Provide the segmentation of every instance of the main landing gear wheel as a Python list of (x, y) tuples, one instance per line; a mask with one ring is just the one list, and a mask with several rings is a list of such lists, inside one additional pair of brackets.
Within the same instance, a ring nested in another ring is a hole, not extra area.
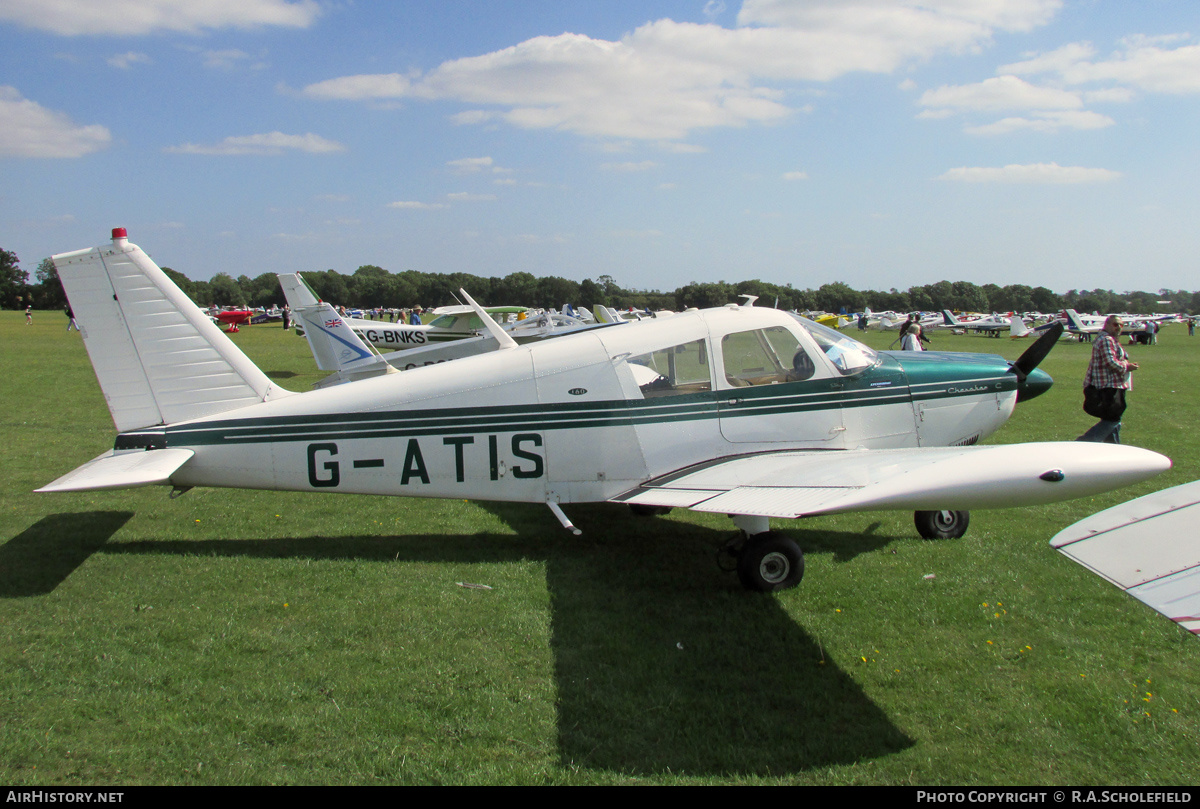
[(914, 515), (914, 521), (918, 532), (924, 539), (957, 538), (964, 536), (969, 524), (969, 511), (946, 511), (917, 511)]
[(804, 561), (802, 551), (794, 541), (782, 533), (769, 531), (749, 537), (737, 555), (737, 572), (743, 586), (750, 590), (762, 592), (772, 592), (797, 586), (804, 575)]

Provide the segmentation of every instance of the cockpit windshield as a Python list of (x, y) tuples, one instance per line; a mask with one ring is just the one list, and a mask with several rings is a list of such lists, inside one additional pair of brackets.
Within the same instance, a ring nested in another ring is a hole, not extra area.
[(871, 348), (835, 330), (819, 324), (793, 313), (792, 315), (810, 334), (828, 358), (843, 376), (852, 375), (875, 365), (879, 360), (879, 355)]

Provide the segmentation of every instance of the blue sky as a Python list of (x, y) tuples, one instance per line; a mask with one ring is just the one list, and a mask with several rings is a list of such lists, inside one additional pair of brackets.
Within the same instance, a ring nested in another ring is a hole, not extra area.
[(903, 289), (944, 279), (1069, 289), (1196, 289), (1200, 240), (1200, 4), (1187, 0), (1122, 3), (1081, 0), (604, 0), (441, 0), (435, 3), (304, 0), (0, 0), (0, 247), (17, 253), (29, 273), (49, 254), (101, 244), (117, 225), (161, 263), (195, 277), (332, 269), (349, 273), (360, 265), (498, 276), (518, 271), (580, 279), (609, 274), (624, 287), (668, 290), (690, 282), (755, 278), (807, 288), (838, 280), (858, 288)]

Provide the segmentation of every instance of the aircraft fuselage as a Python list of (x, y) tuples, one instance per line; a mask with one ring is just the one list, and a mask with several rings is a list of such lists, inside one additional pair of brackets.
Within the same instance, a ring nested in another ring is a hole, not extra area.
[[(1017, 379), (998, 355), (933, 353), (877, 354), (854, 342), (830, 345), (835, 338), (776, 310), (733, 307), (575, 335), (262, 403), (199, 419), (120, 434), (115, 449), (188, 448), (196, 455), (171, 478), (175, 486), (212, 486), (562, 503), (606, 500), (656, 476), (717, 457), (777, 449), (852, 450), (972, 444), (990, 435), (1011, 415), (1017, 396)], [(793, 351), (804, 353), (809, 362), (800, 373), (793, 368)], [(1049, 376), (1035, 371), (1036, 383), (1048, 388)]]

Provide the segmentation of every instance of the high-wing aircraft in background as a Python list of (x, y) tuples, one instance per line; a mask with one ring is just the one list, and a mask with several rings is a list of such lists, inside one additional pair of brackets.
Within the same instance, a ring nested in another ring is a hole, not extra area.
[(1171, 466), (1163, 455), (1130, 446), (1076, 442), (974, 446), (1004, 424), (1018, 402), (1044, 392), (1053, 380), (1035, 367), (1058, 335), (1043, 337), (1013, 364), (994, 355), (937, 353), (881, 354), (835, 331), (774, 309), (732, 305), (521, 345), (502, 343), (491, 353), (304, 393), (286, 391), (270, 379), (198, 310), (139, 247), (118, 228), (111, 243), (54, 257), (119, 434), (112, 449), (38, 490), (58, 493), (163, 484), (179, 494), (195, 486), (441, 497), (544, 503), (565, 527), (578, 533), (562, 509), (572, 503), (610, 501), (648, 512), (676, 506), (731, 516), (740, 533), (726, 547), (746, 588), (767, 591), (796, 585), (803, 574), (803, 556), (796, 542), (770, 527), (770, 519), (889, 508), (915, 511), (918, 531), (925, 536), (962, 536), (970, 509), (1033, 505), (1088, 495), (1147, 479)]

